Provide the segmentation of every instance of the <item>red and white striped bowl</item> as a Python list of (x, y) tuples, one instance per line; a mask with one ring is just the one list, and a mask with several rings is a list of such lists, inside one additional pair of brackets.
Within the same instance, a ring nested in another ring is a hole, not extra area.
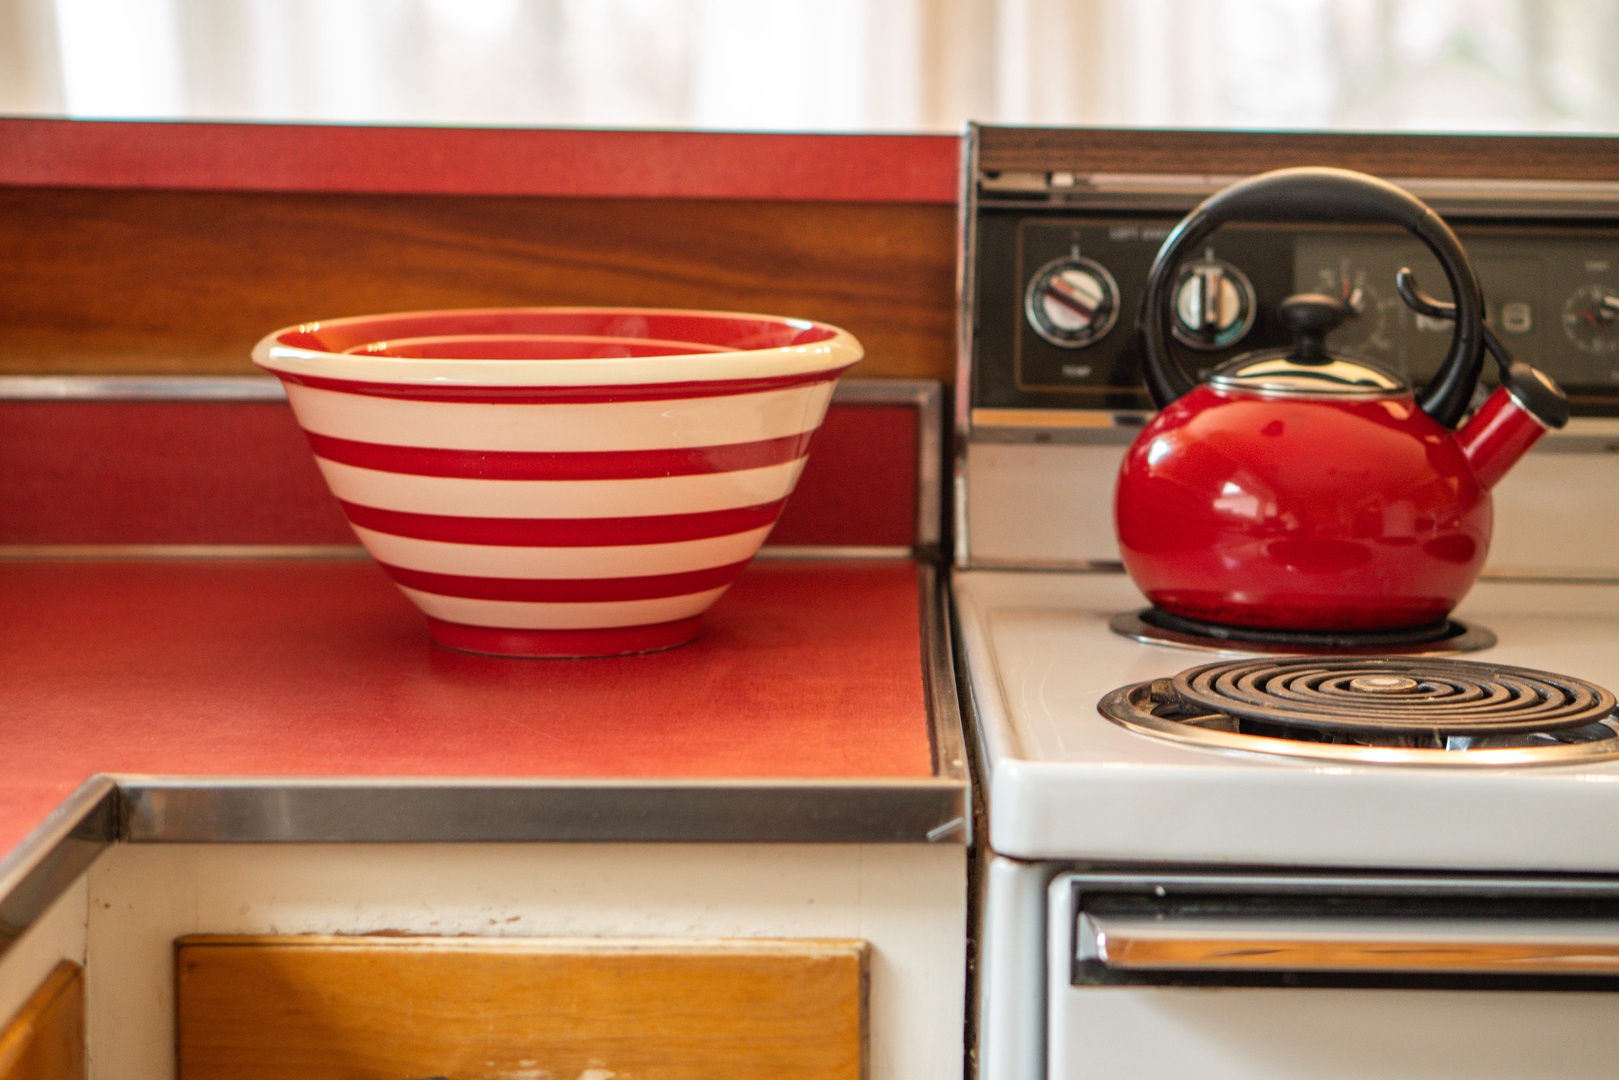
[(763, 543), (805, 465), (810, 438), (824, 416), (836, 377), (863, 354), (849, 333), (825, 324), (755, 315), (664, 310), (532, 308), (405, 313), (313, 323), (276, 331), (255, 346), (253, 361), (280, 377), (325, 478), (366, 548), (426, 615), (433, 640), (451, 648), (516, 657), (612, 655), (672, 647), (696, 637), (700, 615), (724, 592)]

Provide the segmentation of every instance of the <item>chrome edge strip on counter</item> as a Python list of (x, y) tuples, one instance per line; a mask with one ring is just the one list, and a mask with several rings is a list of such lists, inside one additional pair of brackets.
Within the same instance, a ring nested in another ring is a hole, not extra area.
[(970, 777), (967, 763), (951, 627), (948, 577), (934, 564), (920, 563), (917, 568), (920, 580), (924, 682), (933, 740), (935, 776), (965, 781)]
[(959, 778), (722, 781), (512, 780), (421, 778), (265, 778), (92, 777), (0, 861), (0, 958), (113, 843), (680, 843), (967, 843), (967, 783)]
[(119, 785), (124, 801), (122, 840), (131, 843), (259, 843), (580, 842), (873, 843), (964, 842), (965, 782), (938, 777), (912, 780), (545, 780), (378, 778), (321, 778), (317, 779), (120, 777)]
[(86, 781), (13, 849), (0, 857), (0, 956), (58, 899), (119, 835), (121, 802), (117, 787), (109, 777), (97, 775)]

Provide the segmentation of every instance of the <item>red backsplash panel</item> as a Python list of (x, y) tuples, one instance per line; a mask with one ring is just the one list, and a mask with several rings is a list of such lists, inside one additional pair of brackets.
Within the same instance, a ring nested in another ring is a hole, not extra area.
[(0, 544), (349, 544), (355, 539), (316, 468), (311, 453), (286, 404), (274, 402), (0, 402)]
[(772, 545), (866, 545), (910, 547), (915, 543), (918, 473), (919, 412), (910, 406), (833, 406), (812, 442), (809, 463), (769, 539)]
[[(354, 538), (319, 474), (308, 447), (287, 406), (278, 402), (56, 402), (0, 401), (0, 545), (115, 544), (349, 544)], [(914, 542), (917, 493), (918, 412), (906, 405), (834, 405), (813, 443), (809, 464), (771, 539), (775, 544), (911, 546)]]

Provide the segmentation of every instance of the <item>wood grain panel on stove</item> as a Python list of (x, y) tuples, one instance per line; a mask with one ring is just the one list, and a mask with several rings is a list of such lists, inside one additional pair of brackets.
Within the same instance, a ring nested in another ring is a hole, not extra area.
[(0, 193), (0, 373), (239, 373), (253, 371), (247, 356), (256, 339), (278, 327), (315, 319), (407, 309), (517, 305), (638, 305), (744, 310), (817, 319), (847, 327), (863, 341), (869, 358), (852, 371), (859, 376), (948, 377), (954, 330), (954, 213), (950, 206), (714, 200), (578, 199), (84, 190), (15, 188)]
[(980, 167), (989, 170), (1039, 170), (1056, 168), (1052, 160), (1069, 160), (1067, 167), (1083, 172), (1242, 175), (1281, 167), (1321, 165), (1355, 169), (1389, 177), (1446, 177), (1593, 181), (1619, 179), (1619, 141), (1607, 137), (1374, 134), (1315, 132), (1163, 131), (1114, 129), (986, 128), (980, 135)]
[(86, 1074), (84, 981), (81, 966), (64, 960), (51, 973), (12, 1020), (0, 1032), (0, 1080), (83, 1080)]
[(619, 1077), (640, 1080), (858, 1080), (866, 1074), (866, 944), (855, 940), (676, 940), (200, 936), (179, 939), (176, 949), (179, 1080), (340, 1080), (437, 1076), (452, 1079)]

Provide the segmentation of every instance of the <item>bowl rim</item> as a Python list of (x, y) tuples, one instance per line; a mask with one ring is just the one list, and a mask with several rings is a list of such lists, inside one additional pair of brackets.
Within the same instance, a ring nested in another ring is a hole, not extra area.
[[(831, 324), (804, 319), (752, 313), (699, 309), (581, 305), (431, 309), (409, 310), (313, 321), (280, 328), (263, 337), (252, 349), (253, 363), (277, 375), (369, 383), (453, 386), (613, 386), (699, 382), (804, 376), (840, 371), (864, 358), (863, 346), (851, 333)], [(374, 354), (330, 352), (285, 344), (280, 339), (289, 334), (393, 318), (531, 313), (691, 316), (772, 322), (800, 329), (822, 328), (831, 336), (809, 343), (764, 348), (655, 356), (533, 360), (403, 357)]]

